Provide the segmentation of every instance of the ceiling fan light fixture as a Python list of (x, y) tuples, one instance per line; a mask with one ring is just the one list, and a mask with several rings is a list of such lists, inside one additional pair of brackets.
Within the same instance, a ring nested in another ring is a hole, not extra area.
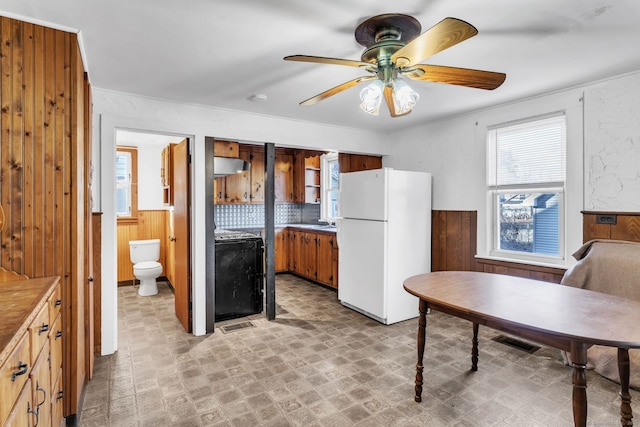
[(360, 107), (361, 109), (369, 114), (378, 115), (383, 96), (384, 83), (380, 80), (375, 80), (363, 88), (360, 93), (360, 98), (361, 102)]
[(393, 81), (393, 100), (395, 111), (398, 115), (402, 115), (411, 111), (418, 101), (420, 95), (402, 80), (398, 78)]

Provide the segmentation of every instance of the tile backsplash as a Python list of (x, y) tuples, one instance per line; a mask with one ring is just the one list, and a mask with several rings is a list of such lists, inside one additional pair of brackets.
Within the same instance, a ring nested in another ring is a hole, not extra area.
[[(215, 223), (218, 228), (256, 228), (264, 226), (264, 218), (265, 212), (264, 205), (242, 204), (216, 204), (214, 210)], [(320, 204), (275, 204), (275, 225), (292, 224), (317, 224), (320, 216)]]

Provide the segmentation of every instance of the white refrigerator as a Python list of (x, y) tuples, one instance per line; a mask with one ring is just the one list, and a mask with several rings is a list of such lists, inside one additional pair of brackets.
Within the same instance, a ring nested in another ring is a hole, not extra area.
[(338, 273), (338, 297), (342, 304), (384, 324), (391, 324), (418, 316), (418, 299), (404, 290), (403, 283), (408, 277), (431, 271), (431, 173), (404, 171), (384, 168), (340, 174), (339, 189), (337, 231), (339, 260)]

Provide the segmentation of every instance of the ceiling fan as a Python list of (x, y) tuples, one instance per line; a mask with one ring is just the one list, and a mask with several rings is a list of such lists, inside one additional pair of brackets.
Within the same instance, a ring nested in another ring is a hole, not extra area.
[(360, 92), (361, 108), (371, 114), (378, 114), (383, 95), (392, 118), (410, 113), (419, 96), (400, 77), (405, 76), (413, 80), (436, 82), (489, 90), (499, 87), (505, 80), (507, 74), (495, 72), (444, 66), (422, 64), (418, 63), (479, 33), (477, 29), (467, 22), (451, 17), (445, 18), (425, 32), (421, 34), (421, 25), (415, 18), (402, 14), (382, 14), (367, 19), (356, 28), (355, 35), (357, 42), (365, 47), (360, 61), (344, 59), (303, 55), (286, 56), (283, 60), (340, 65), (361, 68), (370, 74), (346, 82), (321, 93), (300, 103), (301, 106), (309, 106), (361, 83), (365, 81), (374, 81)]

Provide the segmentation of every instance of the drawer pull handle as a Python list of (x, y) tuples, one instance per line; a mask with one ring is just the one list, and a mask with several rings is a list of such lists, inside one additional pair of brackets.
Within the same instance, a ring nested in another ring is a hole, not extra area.
[(49, 329), (49, 325), (44, 323), (43, 323), (41, 327), (40, 327), (38, 331), (38, 335), (40, 335), (40, 334), (48, 331)]
[(18, 370), (17, 372), (13, 372), (11, 377), (11, 381), (14, 382), (17, 376), (20, 376), (26, 374), (28, 369), (28, 364), (24, 363), (21, 360), (19, 363)]
[(59, 391), (58, 392), (56, 397), (56, 401), (57, 401), (63, 398), (64, 394), (65, 393), (61, 390)]
[(43, 398), (41, 402), (37, 404), (37, 407), (39, 411), (39, 407), (46, 402), (46, 391), (38, 385), (40, 384), (38, 383), (36, 383), (36, 391), (39, 391), (43, 393)]
[(57, 299), (55, 302), (54, 306), (56, 307), (61, 306), (62, 302), (62, 300), (61, 299)]
[(55, 335), (55, 339), (57, 339), (62, 337), (62, 331), (60, 330), (58, 330)]
[(34, 409), (36, 410), (32, 410), (31, 407), (30, 402), (27, 402), (27, 411), (28, 415), (30, 413), (35, 415), (36, 421), (34, 425), (34, 427), (37, 427), (38, 424), (39, 412), (38, 408)]

